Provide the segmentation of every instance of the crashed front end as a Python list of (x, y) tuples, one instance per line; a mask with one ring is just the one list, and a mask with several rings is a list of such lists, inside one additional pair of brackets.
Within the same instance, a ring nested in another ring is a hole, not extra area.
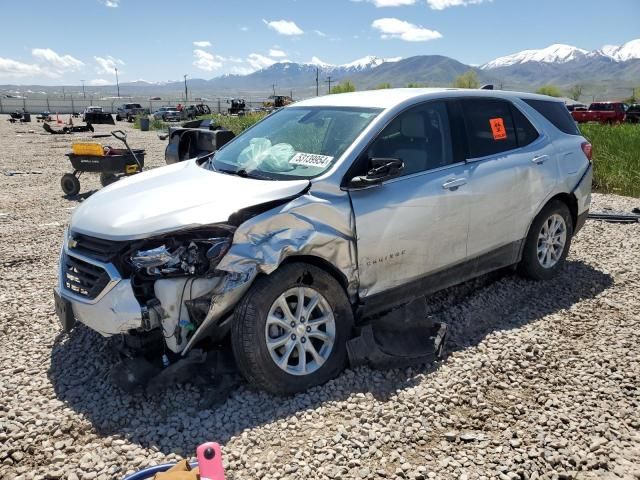
[(136, 240), (108, 240), (73, 231), (74, 223), (65, 235), (60, 261), (59, 283), (56, 289), (57, 305), (68, 302), (66, 314), (64, 304), (57, 307), (60, 319), (69, 318), (65, 329), (72, 329), (75, 319), (106, 337), (123, 334), (148, 340), (175, 360), (186, 355), (204, 339), (215, 346), (230, 332), (233, 309), (259, 274), (269, 275), (290, 257), (313, 256), (334, 266), (344, 277), (349, 296), (354, 300), (357, 289), (354, 224), (348, 198), (344, 193), (330, 194), (307, 191), (291, 197), (242, 209), (229, 217), (229, 221), (204, 227), (186, 228)]
[[(175, 353), (186, 352), (197, 331), (205, 322), (214, 323), (227, 313), (242, 295), (252, 280), (248, 275), (236, 274), (216, 270), (216, 266), (230, 247), (235, 227), (223, 224), (202, 229), (193, 229), (142, 240), (114, 242), (69, 231), (65, 236), (60, 261), (59, 284), (56, 293), (70, 302), (73, 317), (106, 337), (133, 331), (141, 333), (161, 329), (167, 349)], [(215, 329), (209, 329), (210, 334), (216, 335)], [(215, 305), (210, 304), (215, 297)], [(219, 331), (220, 336), (227, 332)]]

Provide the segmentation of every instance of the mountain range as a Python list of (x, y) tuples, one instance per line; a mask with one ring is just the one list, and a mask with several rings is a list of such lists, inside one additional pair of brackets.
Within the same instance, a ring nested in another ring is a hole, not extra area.
[[(569, 45), (555, 44), (542, 49), (526, 50), (492, 60), (480, 66), (470, 66), (448, 57), (437, 55), (423, 55), (404, 58), (384, 58), (369, 56), (341, 65), (332, 65), (314, 57), (310, 63), (279, 62), (246, 75), (225, 75), (209, 79), (189, 79), (189, 90), (195, 96), (265, 96), (273, 93), (286, 94), (293, 93), (296, 98), (315, 95), (317, 74), (319, 93), (328, 91), (328, 80), (330, 76), (332, 84), (349, 78), (359, 89), (375, 88), (378, 84), (389, 83), (395, 87), (403, 87), (412, 82), (430, 86), (450, 86), (457, 76), (471, 69), (476, 71), (480, 83), (492, 83), (503, 89), (534, 90), (545, 84), (553, 84), (566, 91), (573, 85), (580, 84), (583, 88), (583, 95), (589, 99), (596, 98), (628, 97), (632, 88), (640, 86), (640, 38), (621, 45), (606, 45), (599, 49), (590, 51)], [(120, 89), (133, 96), (181, 94), (185, 86), (181, 81), (157, 83), (138, 81), (120, 84)], [(111, 92), (113, 87), (95, 87), (96, 92)], [(47, 87), (36, 87), (41, 90)]]

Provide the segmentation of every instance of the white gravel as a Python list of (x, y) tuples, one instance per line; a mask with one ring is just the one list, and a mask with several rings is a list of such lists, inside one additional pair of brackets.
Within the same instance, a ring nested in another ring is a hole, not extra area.
[[(0, 384), (0, 478), (113, 479), (142, 467), (192, 454), (200, 441), (221, 441), (230, 479), (320, 478), (557, 479), (640, 479), (640, 226), (590, 222), (576, 238), (565, 272), (553, 282), (534, 283), (510, 274), (474, 282), (434, 296), (433, 306), (451, 326), (449, 357), (439, 365), (381, 372), (366, 369), (350, 370), (328, 384), (292, 398), (277, 398), (239, 386), (221, 406), (207, 406), (209, 390), (188, 385), (179, 386), (157, 398), (123, 394), (106, 378), (112, 362), (102, 338), (85, 328), (78, 328), (69, 336), (61, 336), (53, 310), (52, 294), (62, 231), (76, 202), (63, 198), (58, 179), (70, 168), (64, 153), (70, 149), (71, 136), (40, 135), (40, 125), (12, 125), (0, 118)], [(147, 149), (147, 165), (162, 166), (164, 145), (153, 132), (131, 132), (131, 145)], [(594, 210), (607, 206), (624, 210), (640, 205), (640, 200), (594, 194)], [(82, 175), (83, 191), (98, 187), (97, 176)], [(42, 171), (5, 177), (6, 171)], [(107, 126), (98, 126), (99, 134), (109, 131)]]

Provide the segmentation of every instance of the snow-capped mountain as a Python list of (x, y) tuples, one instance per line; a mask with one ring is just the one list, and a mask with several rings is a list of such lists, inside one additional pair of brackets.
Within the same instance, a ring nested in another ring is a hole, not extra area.
[(503, 67), (530, 62), (555, 63), (564, 63), (584, 57), (589, 51), (568, 45), (560, 44), (554, 44), (546, 48), (537, 50), (525, 50), (511, 55), (500, 57), (482, 66), (481, 69), (490, 69)]
[(497, 58), (479, 67), (484, 70), (488, 70), (525, 64), (530, 62), (534, 62), (550, 64), (562, 64), (587, 59), (602, 58), (611, 60), (615, 62), (624, 62), (636, 59), (640, 59), (640, 39), (636, 39), (628, 42), (620, 46), (612, 45), (608, 45), (597, 50), (589, 51), (573, 46), (562, 44), (554, 44), (548, 47), (541, 49), (526, 50), (510, 55)]
[(364, 70), (377, 67), (387, 62), (396, 62), (402, 59), (402, 57), (384, 58), (370, 55), (355, 60), (351, 62), (339, 65), (330, 64), (314, 56), (309, 64), (327, 70), (336, 70), (334, 69), (343, 70), (349, 72), (361, 71)]
[(612, 45), (607, 45), (598, 50), (589, 53), (590, 56), (600, 56), (607, 57), (617, 62), (623, 62), (635, 59), (640, 59), (640, 39), (635, 39), (620, 46)]

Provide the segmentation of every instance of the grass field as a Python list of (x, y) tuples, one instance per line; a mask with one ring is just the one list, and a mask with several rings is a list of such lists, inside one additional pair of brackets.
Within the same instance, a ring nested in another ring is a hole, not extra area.
[(613, 193), (627, 196), (640, 197), (640, 124), (626, 124), (613, 126), (594, 124), (586, 124), (580, 126), (582, 133), (593, 144), (594, 182), (594, 190), (603, 193)]

